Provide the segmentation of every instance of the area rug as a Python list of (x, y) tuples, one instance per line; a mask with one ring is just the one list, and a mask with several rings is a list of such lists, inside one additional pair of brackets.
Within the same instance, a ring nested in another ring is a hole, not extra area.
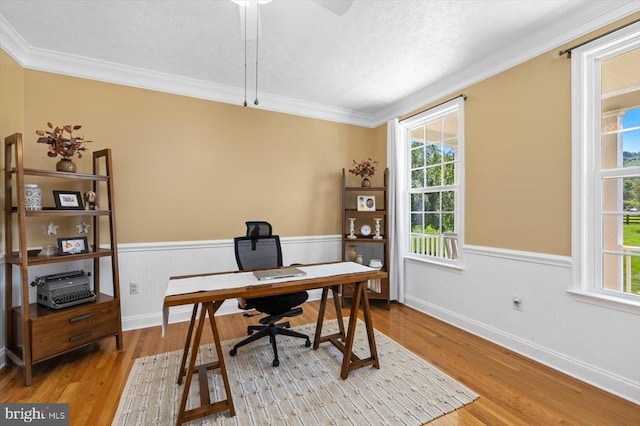
[[(190, 425), (215, 424), (230, 425), (421, 425), (474, 401), (479, 396), (383, 334), (375, 330), (380, 369), (365, 367), (351, 372), (346, 381), (340, 378), (342, 355), (330, 342), (322, 343), (318, 350), (304, 347), (303, 340), (278, 335), (280, 367), (272, 367), (273, 353), (268, 339), (262, 339), (239, 349), (235, 357), (227, 355), (237, 340), (222, 342), (236, 415), (230, 418), (228, 412), (218, 413), (186, 423)], [(175, 425), (183, 388), (176, 383), (182, 351), (175, 351), (136, 359), (130, 373), (112, 425)], [(353, 353), (363, 358), (370, 357), (364, 323), (358, 321)], [(218, 370), (209, 371), (209, 385), (212, 401), (224, 399), (224, 387)], [(217, 359), (215, 348), (212, 344), (202, 346), (199, 351), (197, 364), (210, 362)], [(191, 385), (187, 409), (199, 404), (199, 388), (196, 375)], [(337, 333), (337, 322), (333, 320), (323, 324), (323, 334)], [(312, 337), (315, 331), (315, 323), (294, 328)]]

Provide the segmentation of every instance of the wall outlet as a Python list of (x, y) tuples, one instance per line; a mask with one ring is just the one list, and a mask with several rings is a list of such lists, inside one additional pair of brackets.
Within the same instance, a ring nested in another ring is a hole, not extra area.
[(135, 282), (130, 282), (130, 294), (139, 294), (139, 283)]
[(513, 309), (522, 311), (523, 309), (523, 300), (521, 297), (517, 296), (513, 296), (512, 301), (512, 305)]

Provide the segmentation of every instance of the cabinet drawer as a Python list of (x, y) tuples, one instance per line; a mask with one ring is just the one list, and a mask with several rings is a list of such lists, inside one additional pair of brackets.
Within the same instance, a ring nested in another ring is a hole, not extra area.
[(31, 319), (32, 349), (32, 358), (33, 362), (52, 356), (100, 339), (107, 336), (118, 333), (120, 328), (120, 314), (118, 305), (114, 300), (106, 303), (93, 303), (80, 307), (65, 309), (54, 314), (39, 318)]

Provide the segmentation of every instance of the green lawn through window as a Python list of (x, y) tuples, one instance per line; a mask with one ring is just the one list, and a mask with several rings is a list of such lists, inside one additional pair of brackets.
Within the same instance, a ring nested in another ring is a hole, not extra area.
[[(624, 246), (634, 246), (640, 248), (640, 223), (624, 224)], [(632, 294), (640, 294), (640, 257), (633, 256), (631, 261), (632, 279)]]

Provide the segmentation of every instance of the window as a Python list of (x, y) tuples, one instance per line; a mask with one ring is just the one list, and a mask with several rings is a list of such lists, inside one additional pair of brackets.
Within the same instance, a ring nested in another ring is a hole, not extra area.
[(462, 218), (463, 134), (463, 98), (458, 98), (404, 121), (400, 123), (402, 141), (407, 162), (406, 182), (407, 218), (409, 224), (408, 235), (408, 253), (420, 258), (455, 264), (461, 260), (461, 251), (458, 246), (462, 236)]
[(608, 303), (640, 307), (640, 24), (635, 24), (578, 48), (572, 52), (573, 130), (573, 210), (574, 292)]

